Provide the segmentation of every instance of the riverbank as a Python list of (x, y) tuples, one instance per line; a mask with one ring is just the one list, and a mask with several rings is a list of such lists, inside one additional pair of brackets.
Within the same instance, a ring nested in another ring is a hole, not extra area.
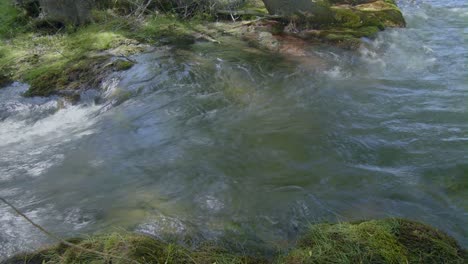
[(287, 57), (304, 57), (304, 47), (322, 43), (334, 45), (344, 48), (355, 49), (360, 45), (362, 37), (371, 37), (387, 27), (405, 27), (404, 18), (393, 0), (365, 1), (361, 4), (353, 5), (339, 1), (328, 8), (327, 14), (322, 20), (318, 20), (313, 16), (285, 17), (269, 15), (262, 2), (255, 0), (247, 1), (235, 10), (218, 10), (207, 13), (202, 12), (183, 17), (171, 11), (142, 14), (123, 14), (116, 9), (95, 9), (92, 13), (91, 23), (81, 26), (63, 26), (53, 21), (29, 18), (25, 12), (12, 5), (8, 0), (2, 0), (2, 27), (0, 31), (0, 85), (3, 86), (13, 81), (20, 81), (30, 84), (30, 89), (23, 95), (28, 96), (46, 96), (57, 94), (76, 99), (81, 91), (98, 87), (103, 78), (114, 71), (126, 70), (134, 64), (130, 56), (160, 45), (185, 46), (201, 41), (219, 42), (218, 38), (228, 35), (246, 41), (256, 48)]
[[(321, 30), (312, 30), (313, 38), (285, 32), (294, 28), (271, 17), (241, 13), (232, 14), (237, 21), (211, 20), (193, 17), (186, 21), (173, 14), (145, 15), (128, 24), (111, 11), (99, 10), (93, 14), (95, 22), (82, 27), (58, 29), (52, 32), (26, 29), (8, 33), (2, 42), (2, 83), (21, 80), (32, 85), (25, 95), (62, 95), (76, 102), (78, 94), (89, 88), (98, 88), (100, 79), (115, 71), (127, 70), (121, 90), (127, 102), (113, 109), (98, 104), (96, 113), (83, 104), (64, 109), (46, 98), (17, 98), (11, 86), (2, 98), (2, 146), (5, 152), (2, 156), (2, 195), (11, 197), (29, 215), (66, 237), (81, 233), (106, 232), (116, 224), (132, 218), (129, 230), (142, 230), (148, 223), (151, 234), (158, 235), (161, 222), (184, 233), (189, 225), (206, 225), (205, 234), (220, 233), (228, 227), (236, 231), (244, 228), (255, 234), (264, 225), (263, 238), (284, 227), (278, 236), (288, 240), (287, 234), (294, 234), (302, 219), (334, 219), (338, 214), (345, 219), (376, 218), (386, 215), (403, 216), (433, 224), (463, 241), (465, 232), (466, 163), (464, 158), (466, 93), (464, 75), (463, 49), (451, 52), (461, 46), (447, 41), (444, 27), (424, 29), (410, 35), (435, 35), (434, 39), (412, 38), (401, 32), (393, 32), (392, 50), (380, 53), (368, 49), (370, 55), (337, 62), (322, 72), (322, 76), (309, 76), (299, 69), (275, 65), (278, 60), (262, 62), (260, 56), (236, 60), (240, 54), (209, 53), (225, 37), (248, 42), (254, 51), (281, 56), (286, 60), (311, 59), (301, 50), (303, 46), (337, 44), (320, 37)], [(282, 247), (280, 253), (251, 255), (217, 244), (205, 247), (170, 244), (135, 234), (110, 234), (70, 240), (83, 246), (144, 261), (214, 263), (322, 263), (328, 261), (354, 262), (465, 263), (463, 250), (446, 235), (420, 224), (393, 220), (364, 222), (359, 224), (315, 225), (293, 249)], [(3, 210), (4, 254), (45, 244), (39, 236)], [(22, 264), (25, 258), (40, 262), (106, 262), (101, 257), (58, 246), (16, 259)], [(137, 76), (134, 56), (159, 45), (168, 45), (180, 51), (200, 53), (199, 60), (186, 60), (181, 67), (168, 56), (156, 54), (149, 57), (143, 76)], [(206, 49), (191, 50), (186, 47), (208, 41)], [(432, 16), (450, 17), (435, 7)], [(324, 54), (341, 58), (335, 50), (325, 50)], [(160, 211), (171, 218), (156, 217)], [(147, 246), (151, 252), (137, 252)], [(349, 43), (360, 43), (356, 36)], [(88, 105), (95, 106), (88, 96)]]
[[(61, 244), (29, 253), (18, 255), (3, 262), (3, 264), (72, 263), (196, 263), (200, 264), (223, 263), (255, 264), (260, 263), (290, 264), (301, 263), (452, 263), (466, 263), (468, 256), (466, 251), (459, 246), (455, 240), (438, 230), (423, 224), (403, 219), (385, 219), (352, 223), (322, 224), (311, 225), (293, 249), (283, 249), (270, 257), (260, 254), (248, 254), (250, 249), (243, 248), (245, 253), (221, 246), (215, 242), (204, 242), (196, 248), (167, 243), (145, 235), (133, 233), (115, 233), (67, 240), (78, 247)], [(242, 244), (242, 240), (236, 242)]]

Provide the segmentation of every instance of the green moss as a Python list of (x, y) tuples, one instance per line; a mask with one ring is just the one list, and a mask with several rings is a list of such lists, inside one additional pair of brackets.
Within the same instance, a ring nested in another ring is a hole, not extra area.
[(25, 94), (25, 96), (47, 96), (52, 94), (60, 86), (60, 80), (62, 76), (62, 68), (65, 68), (60, 64), (54, 64), (50, 65), (45, 65), (36, 69), (33, 69), (26, 73), (23, 79), (30, 84), (30, 88)]
[[(91, 85), (107, 71), (128, 69), (132, 64), (127, 61), (114, 61), (110, 67), (106, 67), (109, 57), (101, 55), (110, 52), (126, 55), (140, 51), (135, 43), (166, 44), (185, 46), (191, 44), (205, 32), (203, 23), (206, 19), (203, 14), (184, 20), (173, 14), (159, 14), (147, 15), (143, 19), (132, 17), (123, 18), (110, 10), (92, 12), (95, 23), (77, 28), (68, 27), (59, 34), (55, 31), (25, 32), (17, 29), (16, 24), (24, 15), (7, 0), (0, 0), (0, 38), (4, 32), (14, 32), (9, 40), (3, 39), (0, 43), (0, 64), (2, 75), (14, 80), (24, 81), (31, 84), (31, 89), (25, 94), (46, 96), (67, 89), (76, 89)], [(320, 27), (320, 32), (316, 37), (345, 48), (354, 48), (360, 45), (360, 37), (368, 37), (387, 26), (404, 26), (404, 20), (393, 0), (378, 0), (367, 4), (329, 6), (328, 2), (322, 0), (317, 4), (323, 12), (308, 17), (307, 13), (296, 14), (295, 22), (303, 21), (304, 25), (298, 27), (299, 29), (311, 27)], [(241, 7), (241, 11), (257, 11), (265, 14), (265, 5), (259, 0), (249, 0)], [(284, 27), (283, 23), (277, 23), (270, 31), (275, 34), (281, 33)], [(210, 34), (206, 34), (210, 40)]]
[(332, 35), (339, 36), (336, 38), (341, 39), (343, 39), (351, 37), (357, 38), (366, 37), (371, 37), (375, 35), (376, 33), (380, 31), (377, 27), (369, 26), (370, 27), (350, 28), (333, 28), (321, 30), (319, 32), (320, 37), (328, 38)]
[(388, 27), (401, 27), (405, 26), (405, 21), (399, 9), (392, 0), (379, 0), (369, 3), (359, 4), (361, 1), (356, 2), (357, 5), (333, 5), (329, 8), (332, 19), (325, 23), (318, 24), (317, 29), (308, 35), (344, 48), (350, 49), (354, 49), (360, 46), (360, 38), (365, 37), (372, 37), (378, 32)]
[(400, 11), (393, 0), (377, 0), (369, 3), (365, 3), (366, 1), (355, 0), (341, 1), (331, 1), (332, 5), (321, 4), (322, 12), (318, 15), (306, 13), (297, 13), (290, 17), (297, 29), (304, 30), (306, 33), (302, 36), (316, 38), (340, 47), (350, 49), (354, 49), (360, 46), (360, 38), (365, 37), (373, 37), (378, 31), (383, 30), (387, 27), (405, 27), (405, 21)]
[(363, 17), (367, 17), (369, 22), (368, 24), (371, 25), (377, 21), (383, 25), (383, 28), (388, 27), (405, 27), (406, 23), (402, 14), (400, 10), (395, 8), (396, 9), (387, 9), (379, 11), (362, 11)]
[(102, 55), (104, 56), (85, 57), (73, 60), (62, 60), (50, 65), (42, 65), (34, 69), (29, 70), (25, 75), (24, 78), (30, 85), (30, 89), (25, 94), (25, 96), (47, 96), (64, 89), (72, 89), (85, 88), (84, 86), (91, 86), (95, 85), (99, 77), (107, 70), (112, 70), (105, 63), (109, 58), (109, 56)]
[(117, 56), (130, 54), (141, 51), (138, 43), (155, 43), (185, 45), (193, 43), (195, 39), (194, 34), (194, 27), (200, 24), (199, 20), (182, 21), (175, 16), (167, 15), (155, 15), (146, 17), (143, 21), (133, 18), (123, 19), (111, 13), (104, 11), (96, 11), (92, 14), (100, 24), (91, 24), (77, 28), (68, 28), (59, 34), (44, 34), (48, 32), (29, 32), (18, 34), (14, 37), (0, 42), (0, 65), (3, 70), (2, 74), (16, 80), (25, 81), (31, 85), (30, 90), (24, 94), (28, 96), (47, 96), (65, 89), (71, 90), (92, 85), (106, 72), (113, 70), (119, 71), (129, 69), (134, 63), (124, 60), (116, 60), (109, 65), (108, 61), (111, 56), (110, 51)]
[(332, 8), (333, 14), (333, 16), (335, 20), (335, 24), (338, 24), (343, 27), (355, 28), (363, 26), (363, 22), (359, 13), (354, 12), (352, 9), (344, 8), (338, 8), (334, 7), (336, 8)]
[(405, 27), (405, 21), (400, 10), (398, 8), (392, 0), (377, 0), (370, 3), (355, 5), (334, 5), (322, 7), (323, 11), (320, 16), (314, 15), (308, 16), (307, 12), (303, 14), (299, 13), (291, 18), (300, 23), (302, 28), (312, 27), (317, 28), (328, 28), (332, 27), (349, 28), (372, 27), (376, 27), (382, 30), (386, 27)]
[(0, 41), (0, 65), (4, 70), (3, 74), (15, 80), (20, 80), (28, 83), (32, 86), (25, 96), (46, 96), (64, 89), (72, 89), (81, 88), (85, 85), (92, 85), (105, 71), (129, 69), (131, 63), (118, 60), (111, 67), (105, 65), (111, 56), (106, 51), (119, 48), (118, 54), (127, 55), (140, 50), (134, 47), (136, 42), (123, 35), (128, 32), (114, 27), (116, 21), (109, 21), (109, 24), (93, 24), (63, 33), (50, 35), (46, 34), (28, 33), (19, 34), (15, 37), (8, 40)]
[(133, 61), (121, 59), (118, 59), (112, 62), (112, 67), (117, 71), (122, 71), (130, 69), (135, 64)]
[(335, 21), (334, 25), (342, 25), (343, 27), (356, 28), (364, 26), (371, 26), (383, 29), (386, 27), (405, 27), (405, 21), (401, 12), (395, 4), (382, 0), (377, 0), (377, 1), (365, 4), (354, 6), (344, 6), (340, 5), (331, 7)]
[(353, 28), (335, 27), (331, 27), (327, 28), (308, 32), (307, 38), (312, 38), (324, 41), (332, 44), (339, 47), (347, 49), (355, 49), (361, 46), (361, 37), (373, 37), (376, 33), (380, 31), (379, 28), (371, 26), (364, 26), (366, 27)]
[(402, 219), (388, 219), (384, 220), (375, 220), (356, 223), (322, 224), (311, 226), (304, 237), (298, 242), (298, 248), (293, 250), (286, 256), (279, 259), (278, 263), (406, 263), (464, 263), (468, 260), (466, 254), (454, 240), (441, 232), (422, 224)]

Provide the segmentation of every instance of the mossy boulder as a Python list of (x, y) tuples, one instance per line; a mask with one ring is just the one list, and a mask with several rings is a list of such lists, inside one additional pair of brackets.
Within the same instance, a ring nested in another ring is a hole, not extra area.
[(290, 16), (298, 25), (304, 29), (309, 28), (333, 28), (337, 27), (344, 28), (376, 27), (382, 30), (387, 27), (404, 27), (406, 24), (403, 16), (401, 12), (393, 1), (394, 0), (376, 0), (369, 3), (363, 3), (355, 5), (347, 4), (332, 4), (334, 5), (323, 4), (319, 15), (314, 12), (304, 11), (294, 13)]
[(114, 61), (113, 61), (111, 65), (115, 71), (124, 71), (129, 69), (132, 68), (135, 63), (135, 62), (132, 61), (127, 59), (118, 59)]
[[(355, 49), (360, 46), (362, 37), (373, 37), (376, 33), (389, 27), (405, 27), (406, 23), (404, 18), (401, 12), (393, 0), (296, 0), (287, 2), (280, 0), (264, 0), (265, 5), (270, 14), (279, 16), (269, 18), (279, 21), (283, 25), (281, 33), (285, 33), (291, 36), (296, 36), (308, 40), (314, 39), (325, 42), (348, 49)], [(270, 31), (275, 35), (279, 33)]]
[(25, 96), (47, 96), (54, 94), (70, 95), (70, 93), (74, 93), (90, 88), (98, 86), (102, 79), (112, 72), (117, 71), (123, 71), (129, 69), (136, 63), (127, 59), (118, 59), (112, 60), (111, 56), (103, 54), (98, 56), (84, 57), (75, 61), (71, 61), (64, 65), (54, 66), (41, 68), (36, 71), (31, 71), (26, 77), (30, 84), (30, 88), (25, 94)]
[(302, 263), (435, 263), (468, 263), (466, 251), (461, 248), (453, 238), (438, 230), (423, 224), (403, 219), (386, 219), (384, 220), (374, 220), (355, 223), (321, 224), (311, 226), (299, 242), (297, 248), (292, 250), (287, 256), (281, 258), (276, 262), (289, 264)]
[(349, 28), (356, 28), (369, 26), (378, 27), (379, 29), (383, 29), (387, 27), (404, 27), (406, 24), (403, 15), (393, 1), (378, 0), (373, 2), (364, 4), (354, 5), (335, 5), (331, 7), (334, 20), (333, 25), (338, 25)]
[(59, 93), (64, 90), (77, 90), (89, 87), (95, 87), (102, 78), (112, 70), (112, 64), (107, 64), (110, 56), (102, 55), (104, 56), (84, 57), (75, 61), (71, 61), (63, 65), (59, 64), (55, 65), (53, 64), (48, 67), (42, 67), (29, 72), (24, 78), (30, 83), (30, 89), (25, 94), (25, 96), (47, 96)]
[(372, 38), (380, 31), (390, 27), (406, 27), (406, 22), (401, 12), (392, 0), (373, 0), (372, 2), (358, 1), (353, 1), (359, 4), (338, 4), (330, 5), (328, 18), (325, 20), (321, 20), (316, 17), (305, 14), (296, 15), (296, 19), (299, 23), (300, 32), (299, 35), (307, 39), (313, 38), (345, 48), (350, 49), (355, 49), (359, 47), (361, 43), (360, 38), (365, 37)]

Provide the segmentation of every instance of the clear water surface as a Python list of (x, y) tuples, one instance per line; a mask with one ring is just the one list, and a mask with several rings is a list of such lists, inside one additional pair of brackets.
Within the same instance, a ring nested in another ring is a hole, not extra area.
[[(0, 196), (7, 198), (35, 221), (63, 237), (125, 229), (143, 232), (160, 237), (215, 239), (231, 234), (244, 237), (246, 241), (274, 246), (289, 245), (307, 223), (323, 221), (343, 221), (394, 216), (419, 220), (439, 227), (466, 245), (468, 240), (468, 4), (461, 0), (399, 1), (409, 27), (384, 31), (374, 40), (370, 40), (358, 51), (345, 51), (329, 47), (310, 47), (307, 58), (298, 60), (273, 57), (239, 43), (226, 41), (221, 45), (199, 43), (187, 49), (158, 48), (152, 52), (135, 56), (139, 63), (128, 71), (111, 77), (104, 86), (104, 92), (90, 91), (83, 95), (83, 103), (63, 106), (59, 98), (23, 98), (19, 95), (28, 87), (18, 83), (0, 90)], [(37, 248), (51, 241), (2, 204), (0, 208), (0, 256), (5, 257), (20, 251)]]

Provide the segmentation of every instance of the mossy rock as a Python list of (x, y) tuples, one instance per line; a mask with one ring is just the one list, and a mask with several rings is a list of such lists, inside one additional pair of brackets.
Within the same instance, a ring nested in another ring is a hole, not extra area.
[[(305, 16), (297, 18), (302, 22), (301, 26), (303, 30), (300, 35), (306, 38), (315, 38), (334, 45), (347, 49), (355, 49), (360, 46), (362, 37), (373, 38), (376, 33), (389, 27), (404, 27), (406, 24), (403, 16), (401, 12), (395, 4), (393, 0), (375, 0), (371, 2), (367, 1), (353, 1), (360, 4), (355, 5), (347, 4), (340, 4), (330, 6), (329, 18), (325, 21), (317, 21), (317, 17), (309, 17)], [(314, 30), (309, 30), (311, 25)], [(337, 1), (341, 3), (344, 1)]]
[(320, 224), (311, 226), (307, 232), (298, 243), (298, 247), (290, 252), (287, 256), (281, 258), (276, 262), (289, 264), (300, 263), (435, 263), (467, 263), (468, 259), (466, 253), (453, 238), (438, 230), (423, 224), (403, 219), (387, 219), (383, 220), (375, 220), (356, 223)]
[(53, 64), (47, 67), (41, 67), (36, 70), (32, 70), (26, 74), (25, 79), (30, 85), (30, 89), (23, 95), (28, 96), (48, 96), (66, 89), (71, 90), (75, 90), (89, 86), (96, 85), (99, 80), (106, 71), (113, 70), (105, 64), (108, 59), (109, 61), (109, 56), (103, 55), (104, 56), (85, 57), (75, 60), (69, 62), (64, 65), (60, 64)]
[[(401, 12), (393, 0), (375, 0), (371, 1), (335, 1), (334, 4), (320, 4), (320, 13), (314, 12), (300, 11), (288, 16), (289, 20), (295, 23), (296, 27), (301, 30), (316, 29), (332, 29), (337, 28), (344, 29), (375, 28), (382, 30), (388, 27), (404, 27), (406, 23)], [(357, 4), (347, 3), (350, 2)]]
[(100, 55), (98, 56), (84, 57), (75, 61), (71, 61), (64, 65), (52, 65), (49, 67), (42, 67), (37, 70), (29, 72), (25, 79), (30, 83), (30, 89), (23, 95), (28, 96), (48, 96), (54, 94), (62, 94), (63, 90), (74, 91), (91, 87), (96, 87), (102, 79), (109, 73), (115, 71), (123, 71), (131, 68), (135, 63), (126, 59), (117, 59), (109, 63), (110, 57), (109, 55)]
[(118, 59), (112, 62), (112, 66), (115, 71), (122, 71), (127, 70), (131, 68), (132, 68), (135, 63), (136, 62), (131, 61), (127, 59)]
[(334, 19), (333, 25), (338, 25), (342, 27), (352, 28), (356, 28), (368, 26), (378, 27), (382, 30), (387, 27), (404, 27), (406, 23), (401, 12), (393, 1), (378, 0), (373, 2), (354, 6), (348, 5), (337, 5), (331, 7)]

